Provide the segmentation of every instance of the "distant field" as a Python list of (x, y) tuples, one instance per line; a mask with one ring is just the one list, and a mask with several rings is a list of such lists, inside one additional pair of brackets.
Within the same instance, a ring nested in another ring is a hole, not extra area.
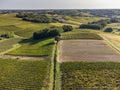
[(41, 90), (42, 87), (47, 88), (48, 82), (50, 62), (46, 60), (42, 61), (31, 61), (27, 60), (23, 61), (22, 59), (22, 61), (16, 60), (0, 59), (0, 90)]
[(96, 21), (103, 19), (107, 19), (106, 18), (100, 17), (86, 17), (72, 16), (65, 16), (66, 20), (67, 18), (66, 23), (75, 25), (79, 25), (85, 23)]
[(61, 67), (62, 75), (62, 90), (119, 90), (120, 88), (120, 63), (104, 62), (93, 62), (95, 63), (91, 62), (69, 62), (65, 63), (62, 63)]
[(80, 61), (96, 62), (104, 61), (107, 62), (113, 61), (111, 62), (120, 62), (120, 55), (113, 49), (106, 44), (105, 41), (101, 40), (63, 40), (62, 42), (61, 40), (59, 47), (60, 47), (59, 50), (60, 57), (59, 60), (61, 62), (67, 62), (71, 61), (69, 62)]
[(16, 44), (22, 39), (18, 38), (10, 38), (12, 39), (5, 40), (0, 42), (0, 53), (12, 48), (14, 47), (12, 46)]
[(64, 33), (63, 32), (62, 37), (63, 40), (76, 39), (89, 39), (102, 40), (102, 38), (98, 35), (96, 33), (86, 32), (66, 32), (68, 33)]
[(8, 53), (6, 54), (14, 55), (29, 56), (47, 56), (51, 55), (52, 49), (53, 51), (54, 39), (45, 39), (43, 40), (35, 40), (37, 41), (30, 40), (26, 40), (21, 42), (21, 45), (23, 45), (19, 48), (15, 50)]

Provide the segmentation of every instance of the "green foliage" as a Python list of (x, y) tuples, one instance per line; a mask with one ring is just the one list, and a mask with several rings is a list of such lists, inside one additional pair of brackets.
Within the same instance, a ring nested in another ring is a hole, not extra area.
[(100, 30), (101, 28), (101, 26), (97, 24), (82, 24), (82, 26), (81, 24), (79, 28), (86, 29), (91, 29)]
[(60, 33), (56, 28), (49, 29), (45, 28), (47, 29), (40, 30), (39, 32), (34, 32), (33, 35), (33, 39), (41, 39), (50, 37), (54, 37), (61, 34)]
[(111, 28), (107, 28), (103, 31), (106, 32), (112, 32), (114, 30)]
[(71, 39), (89, 39), (102, 40), (102, 38), (98, 35), (96, 33), (84, 32), (67, 32), (69, 33), (64, 33), (62, 34), (62, 38), (60, 38), (64, 40)]
[(41, 90), (42, 87), (47, 88), (48, 83), (45, 82), (48, 82), (49, 71), (50, 63), (48, 60), (40, 61), (39, 60), (31, 61), (27, 60), (27, 61), (22, 60), (22, 61), (17, 60), (5, 59), (0, 59), (0, 90)]
[(8, 53), (6, 54), (14, 55), (29, 56), (47, 56), (51, 55), (51, 53), (53, 49), (54, 43), (54, 39), (52, 38), (53, 39), (49, 39), (37, 40), (24, 40), (20, 42), (21, 45), (23, 45), (19, 48), (15, 50)]
[(56, 35), (55, 40), (57, 43), (61, 40), (60, 36), (57, 36)]
[(62, 71), (62, 90), (95, 90), (93, 89), (100, 90), (107, 89), (107, 90), (111, 89), (111, 90), (115, 88), (118, 90), (120, 86), (120, 81), (119, 77), (120, 71), (120, 63), (108, 62), (93, 62), (95, 63), (91, 62), (69, 62), (67, 63), (62, 63), (61, 69)]
[(50, 21), (49, 16), (48, 18), (45, 14), (33, 13), (25, 13), (21, 12), (19, 13), (15, 16), (23, 19), (23, 20), (37, 23), (49, 23)]
[(73, 27), (69, 25), (63, 25), (62, 27), (64, 32), (68, 32), (73, 30)]

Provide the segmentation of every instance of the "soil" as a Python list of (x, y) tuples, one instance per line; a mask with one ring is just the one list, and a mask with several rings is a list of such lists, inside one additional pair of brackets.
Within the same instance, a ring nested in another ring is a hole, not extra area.
[(79, 61), (77, 62), (81, 61), (94, 62), (120, 62), (120, 54), (115, 51), (114, 49), (107, 45), (105, 41), (103, 40), (62, 40), (64, 41), (60, 41), (59, 46), (59, 62), (70, 62)]

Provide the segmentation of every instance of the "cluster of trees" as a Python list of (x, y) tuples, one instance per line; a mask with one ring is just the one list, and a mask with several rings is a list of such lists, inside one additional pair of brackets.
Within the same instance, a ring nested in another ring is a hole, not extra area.
[(94, 29), (99, 30), (104, 28), (107, 24), (111, 23), (111, 20), (107, 19), (105, 20), (100, 20), (96, 22), (91, 22), (87, 24), (84, 24), (80, 25), (80, 28), (89, 29)]
[(79, 26), (81, 27), (79, 28), (86, 29), (91, 29), (100, 30), (101, 28), (101, 26), (96, 24), (83, 24)]
[(73, 27), (69, 25), (63, 25), (62, 28), (64, 32), (68, 32), (73, 30)]
[(60, 36), (60, 33), (56, 28), (52, 29), (46, 29), (48, 28), (41, 30), (38, 32), (34, 32), (33, 35), (33, 39), (39, 39), (51, 37)]
[(103, 31), (106, 32), (112, 32), (114, 30), (111, 28), (107, 28)]
[(69, 25), (64, 25), (63, 24), (62, 29), (58, 27), (52, 27), (48, 28), (50, 29), (46, 28), (37, 32), (34, 32), (33, 35), (33, 39), (39, 39), (51, 37), (55, 37), (55, 40), (58, 41), (60, 40), (60, 35), (61, 37), (60, 33), (62, 32), (66, 32), (74, 30), (73, 29), (73, 27)]
[(21, 12), (17, 14), (16, 13), (16, 17), (21, 18), (26, 21), (28, 21), (38, 23), (50, 23), (51, 21), (51, 20), (48, 16), (44, 14), (34, 13), (29, 13)]

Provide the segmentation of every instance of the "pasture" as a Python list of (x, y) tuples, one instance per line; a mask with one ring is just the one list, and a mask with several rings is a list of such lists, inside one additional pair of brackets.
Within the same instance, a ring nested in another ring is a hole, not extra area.
[(61, 67), (62, 77), (62, 83), (61, 87), (62, 85), (62, 90), (119, 90), (120, 88), (120, 63), (108, 62), (65, 62), (67, 63), (62, 63)]
[(59, 62), (69, 62), (80, 61), (78, 62), (82, 61), (95, 62), (102, 62), (100, 61), (105, 62), (103, 61), (108, 62), (120, 62), (120, 55), (112, 48), (106, 44), (104, 40), (64, 40), (60, 42), (59, 47)]

